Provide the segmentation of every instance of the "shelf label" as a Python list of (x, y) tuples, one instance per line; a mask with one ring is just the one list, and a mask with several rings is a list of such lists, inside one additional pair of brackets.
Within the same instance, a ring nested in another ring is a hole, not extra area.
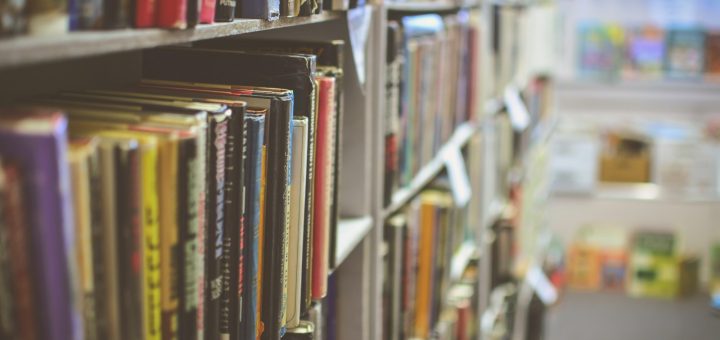
[(459, 147), (447, 147), (443, 152), (443, 158), (447, 170), (452, 193), (457, 206), (465, 206), (469, 201), (472, 194), (470, 182), (469, 178), (463, 157)]
[(366, 71), (366, 46), (370, 28), (370, 24), (372, 15), (371, 10), (371, 6), (362, 6), (347, 11), (347, 17), (349, 37), (356, 71), (358, 79), (361, 85), (365, 85)]
[(510, 120), (513, 129), (517, 131), (523, 131), (528, 128), (530, 121), (530, 116), (528, 110), (521, 97), (518, 89), (513, 86), (509, 86), (505, 89), (504, 96), (504, 100)]
[(526, 276), (526, 280), (529, 284), (534, 290), (537, 294), (541, 301), (546, 305), (551, 305), (555, 303), (558, 298), (558, 294), (556, 289), (549, 280), (543, 271), (537, 266), (533, 266), (529, 271)]

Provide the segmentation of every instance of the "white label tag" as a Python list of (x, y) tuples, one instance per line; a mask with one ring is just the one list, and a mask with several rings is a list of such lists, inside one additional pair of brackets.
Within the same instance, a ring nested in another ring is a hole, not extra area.
[(514, 130), (521, 131), (527, 129), (530, 123), (530, 116), (526, 106), (525, 105), (520, 96), (519, 90), (512, 86), (508, 86), (504, 93), (504, 99), (509, 116), (511, 124)]
[(459, 148), (453, 147), (444, 149), (443, 154), (444, 161), (447, 169), (452, 193), (457, 206), (465, 206), (470, 200), (472, 193), (468, 174), (462, 154)]
[(364, 85), (365, 81), (366, 49), (372, 15), (371, 10), (371, 6), (361, 6), (347, 11), (347, 18), (349, 35), (356, 72), (361, 85)]
[(558, 295), (557, 291), (545, 274), (538, 266), (533, 266), (527, 274), (526, 279), (529, 284), (535, 291), (542, 302), (546, 305), (551, 305), (555, 303), (558, 299)]

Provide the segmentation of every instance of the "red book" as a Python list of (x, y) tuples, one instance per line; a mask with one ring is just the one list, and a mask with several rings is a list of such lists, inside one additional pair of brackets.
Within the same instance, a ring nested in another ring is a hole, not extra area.
[(135, 28), (146, 28), (155, 26), (156, 8), (156, 0), (136, 0), (135, 4)]
[(5, 222), (7, 229), (8, 250), (9, 256), (12, 260), (11, 270), (12, 284), (12, 290), (14, 294), (15, 317), (17, 321), (17, 335), (19, 339), (26, 339), (30, 340), (39, 339), (38, 326), (36, 303), (33, 291), (33, 281), (29, 253), (31, 242), (29, 233), (31, 228), (25, 216), (26, 206), (24, 202), (22, 177), (18, 167), (10, 164), (3, 164), (2, 169), (5, 179), (5, 187), (2, 200), (4, 205), (5, 216)]
[(214, 22), (216, 4), (216, 0), (201, 0), (200, 23), (204, 23), (206, 24)]
[[(156, 27), (167, 28), (183, 29), (187, 27), (187, 22), (186, 18), (187, 14), (187, 0), (158, 0), (157, 7)], [(144, 2), (148, 0), (140, 0)]]
[(327, 282), (329, 266), (329, 232), (331, 217), (330, 209), (333, 178), (334, 132), (336, 115), (335, 111), (335, 79), (331, 77), (318, 77), (319, 87), (319, 106), (317, 118), (316, 147), (315, 161), (316, 167), (316, 175), (314, 185), (314, 193), (313, 217), (314, 222), (312, 235), (313, 239), (312, 270), (312, 299), (323, 299), (327, 293)]

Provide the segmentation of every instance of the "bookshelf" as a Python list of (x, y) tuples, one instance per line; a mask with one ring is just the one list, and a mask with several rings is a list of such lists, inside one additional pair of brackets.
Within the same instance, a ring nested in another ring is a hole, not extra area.
[(220, 38), (268, 30), (292, 27), (335, 20), (341, 17), (341, 13), (337, 12), (326, 11), (321, 14), (306, 17), (283, 18), (273, 21), (250, 19), (237, 19), (233, 22), (208, 24), (202, 24), (193, 29), (179, 30), (151, 29), (131, 29), (100, 31), (83, 31), (54, 36), (20, 37), (0, 40), (0, 69), (27, 65), (35, 63), (56, 61), (74, 58), (90, 57), (104, 54), (138, 50), (167, 45), (188, 43), (201, 40)]
[[(494, 192), (497, 182), (505, 180), (498, 172), (497, 160), (500, 146), (489, 141), (498, 133), (497, 120), (506, 105), (493, 93), (501, 93), (506, 84), (484, 79), (491, 76), (494, 69), (486, 56), (491, 56), (492, 4), (514, 7), (520, 2), (505, 3), (475, 0), (458, 3), (373, 3), (345, 11), (325, 11), (321, 14), (307, 17), (283, 18), (273, 21), (237, 19), (233, 22), (202, 25), (186, 30), (137, 29), (77, 32), (51, 37), (19, 37), (0, 40), (0, 78), (20, 86), (3, 88), (0, 98), (5, 101), (61, 91), (103, 87), (127, 86), (139, 81), (144, 50), (171, 45), (187, 45), (200, 41), (225, 38), (330, 40), (341, 39), (345, 41), (343, 79), (344, 109), (342, 121), (339, 197), (339, 215), (335, 233), (334, 267), (329, 268), (338, 288), (334, 311), (338, 340), (383, 340), (383, 250), (384, 229), (387, 218), (406, 206), (447, 169), (446, 153), (469, 149), (465, 162), (479, 154), (481, 166), (473, 176), (471, 205), (480, 211), (478, 218), (469, 222), (478, 238), (465, 240), (449, 259), (450, 280), (459, 281), (470, 264), (479, 260), (478, 290), (471, 299), (479, 305), (474, 323), (478, 325), (489, 299), (485, 277), (488, 263), (493, 260), (487, 250), (490, 226), (503, 215), (509, 205), (507, 194)], [(386, 83), (387, 70), (386, 57), (388, 15), (433, 13), (448, 14), (470, 9), (477, 12), (481, 22), (478, 39), (479, 59), (476, 71), (481, 74), (477, 90), (467, 95), (476, 97), (470, 121), (458, 125), (431, 159), (423, 164), (407, 186), (393, 193), (390, 206), (383, 206), (385, 137)], [(367, 19), (367, 25), (358, 24), (357, 18)]]

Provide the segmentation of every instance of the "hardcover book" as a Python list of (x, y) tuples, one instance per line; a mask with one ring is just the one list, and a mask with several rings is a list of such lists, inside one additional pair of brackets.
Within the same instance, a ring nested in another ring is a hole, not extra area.
[(705, 33), (699, 29), (669, 29), (666, 35), (666, 47), (667, 51), (665, 59), (664, 68), (667, 76), (674, 78), (696, 78), (701, 77), (704, 70), (705, 62)]
[(67, 123), (63, 116), (56, 112), (36, 111), (34, 112), (17, 112), (18, 116), (7, 115), (0, 118), (0, 155), (15, 160), (27, 179), (27, 195), (32, 200), (35, 213), (28, 214), (27, 228), (28, 234), (27, 240), (34, 251), (29, 268), (33, 268), (33, 280), (36, 286), (33, 297), (42, 302), (42, 308), (38, 308), (33, 315), (37, 318), (37, 322), (33, 324), (38, 338), (47, 339), (69, 339), (81, 337), (82, 327), (81, 311), (72, 299), (73, 292), (77, 292), (77, 287), (73, 287), (71, 277), (75, 272), (74, 264), (70, 261), (71, 251), (74, 247), (74, 237), (69, 178), (66, 155), (67, 143), (66, 127)]
[(303, 303), (301, 299), (302, 295), (301, 285), (302, 279), (302, 263), (305, 259), (303, 252), (305, 211), (305, 198), (306, 184), (305, 175), (307, 164), (307, 149), (308, 129), (306, 117), (295, 117), (293, 121), (291, 167), (293, 177), (290, 196), (291, 209), (290, 214), (290, 226), (288, 266), (289, 270), (288, 279), (287, 325), (289, 329), (299, 326)]

